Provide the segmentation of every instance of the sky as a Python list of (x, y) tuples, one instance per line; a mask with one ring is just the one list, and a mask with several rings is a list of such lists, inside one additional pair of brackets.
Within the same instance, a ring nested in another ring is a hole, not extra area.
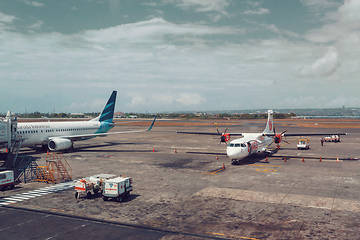
[(250, 109), (325, 108), (360, 107), (360, 29), (358, 25), (360, 18), (360, 0), (354, 0), (138, 0), (6, 0), (0, 2), (0, 112), (4, 113), (10, 110), (17, 113), (30, 112), (100, 112), (113, 90), (119, 91), (115, 110), (125, 112), (146, 113), (181, 111), (238, 110)]

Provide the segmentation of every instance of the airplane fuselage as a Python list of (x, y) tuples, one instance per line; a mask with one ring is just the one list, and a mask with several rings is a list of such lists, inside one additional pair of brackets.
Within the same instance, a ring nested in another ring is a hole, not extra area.
[[(90, 134), (105, 133), (113, 127), (108, 122), (90, 121), (80, 121), (58, 122), (40, 122), (22, 123), (18, 123), (17, 130), (18, 136), (24, 139), (23, 143), (20, 145), (24, 146), (44, 145), (48, 144), (49, 140), (53, 138), (61, 138), (71, 136), (83, 135)], [(82, 140), (87, 139), (83, 137), (82, 139), (79, 138), (78, 140)], [(89, 136), (90, 139), (94, 136)]]
[(227, 147), (227, 155), (230, 159), (235, 160), (240, 160), (252, 154), (266, 151), (266, 147), (272, 143), (273, 139), (274, 138), (265, 136), (261, 133), (247, 133), (243, 134), (244, 137), (236, 139), (230, 142)]

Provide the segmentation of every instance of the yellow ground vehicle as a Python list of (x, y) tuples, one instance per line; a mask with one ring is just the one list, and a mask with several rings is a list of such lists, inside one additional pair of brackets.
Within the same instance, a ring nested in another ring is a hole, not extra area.
[(309, 139), (299, 139), (297, 144), (297, 148), (300, 149), (308, 149), (310, 148), (309, 143)]

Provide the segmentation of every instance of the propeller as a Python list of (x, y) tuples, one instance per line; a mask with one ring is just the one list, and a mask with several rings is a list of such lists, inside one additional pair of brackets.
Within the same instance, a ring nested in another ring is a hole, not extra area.
[(282, 139), (283, 135), (287, 130), (284, 131), (280, 133), (276, 134), (275, 127), (274, 128), (274, 135), (275, 133), (273, 140), (267, 147), (274, 143), (278, 144), (277, 145), (277, 149), (280, 149), (280, 145), (279, 144), (283, 141), (287, 143), (288, 144), (290, 143)]
[(223, 141), (226, 145), (226, 142), (230, 140), (230, 133), (226, 133), (228, 129), (227, 127), (223, 133), (220, 133), (217, 127), (216, 129), (217, 131), (220, 136), (220, 139), (219, 146)]

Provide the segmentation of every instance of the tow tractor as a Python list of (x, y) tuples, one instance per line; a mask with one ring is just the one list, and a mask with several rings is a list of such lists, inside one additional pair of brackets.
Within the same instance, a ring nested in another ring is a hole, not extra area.
[(307, 149), (305, 150), (309, 149), (309, 139), (299, 139), (297, 144), (297, 148), (300, 149)]

